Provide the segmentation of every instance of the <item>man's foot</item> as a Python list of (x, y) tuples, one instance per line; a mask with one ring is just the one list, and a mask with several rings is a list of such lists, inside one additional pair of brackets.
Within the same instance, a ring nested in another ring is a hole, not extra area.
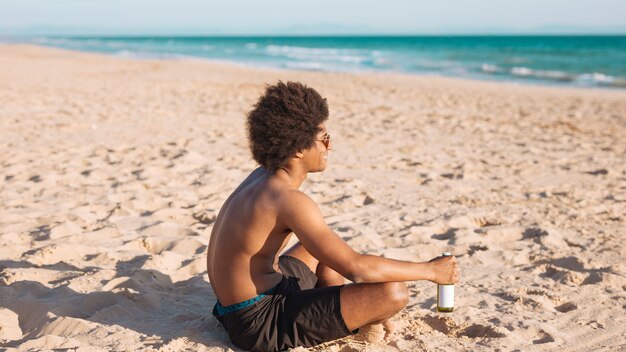
[(385, 332), (385, 336), (384, 339), (387, 340), (388, 340), (395, 331), (396, 328), (395, 323), (394, 323), (389, 319), (382, 323)]
[(358, 334), (354, 335), (354, 339), (360, 341), (371, 343), (375, 343), (379, 342), (383, 340), (385, 336), (385, 332), (382, 324), (367, 324), (367, 325), (360, 327)]
[(388, 339), (395, 330), (395, 325), (391, 320), (387, 320), (382, 323), (373, 324), (368, 324), (359, 328), (359, 333), (354, 336), (354, 339), (365, 342), (370, 343), (376, 343), (380, 342), (384, 339)]

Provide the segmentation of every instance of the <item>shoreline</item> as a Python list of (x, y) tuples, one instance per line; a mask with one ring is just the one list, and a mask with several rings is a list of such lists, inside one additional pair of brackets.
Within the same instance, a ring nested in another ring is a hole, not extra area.
[[(132, 60), (182, 61), (189, 60), (193, 61), (197, 60), (220, 64), (228, 64), (262, 70), (271, 70), (293, 72), (328, 73), (332, 74), (379, 75), (399, 75), (430, 78), (444, 78), (464, 80), (479, 82), (484, 82), (546, 88), (569, 88), (574, 89), (608, 91), (616, 91), (621, 92), (626, 91), (626, 86), (579, 86), (571, 84), (559, 83), (558, 81), (552, 82), (543, 82), (530, 80), (516, 79), (500, 79), (485, 77), (466, 77), (434, 73), (418, 72), (386, 71), (378, 71), (374, 70), (370, 71), (362, 70), (349, 71), (341, 70), (302, 70), (252, 63), (241, 62), (234, 60), (207, 58), (199, 56), (194, 56), (182, 54), (170, 54), (177, 57), (165, 57), (161, 58), (157, 57), (136, 57), (132, 55), (126, 55), (118, 53), (110, 53), (77, 49), (64, 48), (59, 46), (41, 44), (24, 42), (0, 42), (0, 46), (5, 45), (30, 45), (44, 48), (64, 50), (81, 53), (88, 53)], [(116, 38), (114, 35), (109, 38)], [(90, 38), (89, 35), (84, 38)]]

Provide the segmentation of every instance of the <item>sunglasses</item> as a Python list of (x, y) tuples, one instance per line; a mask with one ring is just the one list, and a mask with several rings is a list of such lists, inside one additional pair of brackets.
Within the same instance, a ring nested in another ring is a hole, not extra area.
[(326, 149), (328, 149), (330, 144), (330, 136), (327, 132), (322, 138), (323, 139), (317, 139), (317, 141), (319, 141), (323, 143)]

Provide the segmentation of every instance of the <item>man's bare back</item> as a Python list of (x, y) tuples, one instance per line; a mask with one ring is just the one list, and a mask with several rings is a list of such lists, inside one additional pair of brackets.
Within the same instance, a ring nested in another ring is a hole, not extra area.
[(295, 191), (290, 185), (261, 168), (256, 168), (225, 202), (214, 224), (208, 250), (208, 272), (211, 284), (220, 303), (225, 306), (246, 300), (268, 290), (280, 282), (282, 277), (277, 265), (277, 257), (293, 234), (281, 220), (277, 203), (286, 192)]

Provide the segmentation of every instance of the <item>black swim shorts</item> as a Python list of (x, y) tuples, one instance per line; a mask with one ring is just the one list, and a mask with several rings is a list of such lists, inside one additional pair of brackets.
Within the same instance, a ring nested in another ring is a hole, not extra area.
[(289, 256), (280, 256), (279, 266), (284, 278), (280, 283), (265, 293), (245, 302), (224, 307), (216, 303), (213, 313), (226, 329), (233, 344), (241, 348), (252, 351), (279, 351), (300, 346), (308, 347), (347, 336), (357, 332), (348, 330), (341, 314), (340, 303), (340, 286), (316, 288), (317, 276), (299, 259)]

